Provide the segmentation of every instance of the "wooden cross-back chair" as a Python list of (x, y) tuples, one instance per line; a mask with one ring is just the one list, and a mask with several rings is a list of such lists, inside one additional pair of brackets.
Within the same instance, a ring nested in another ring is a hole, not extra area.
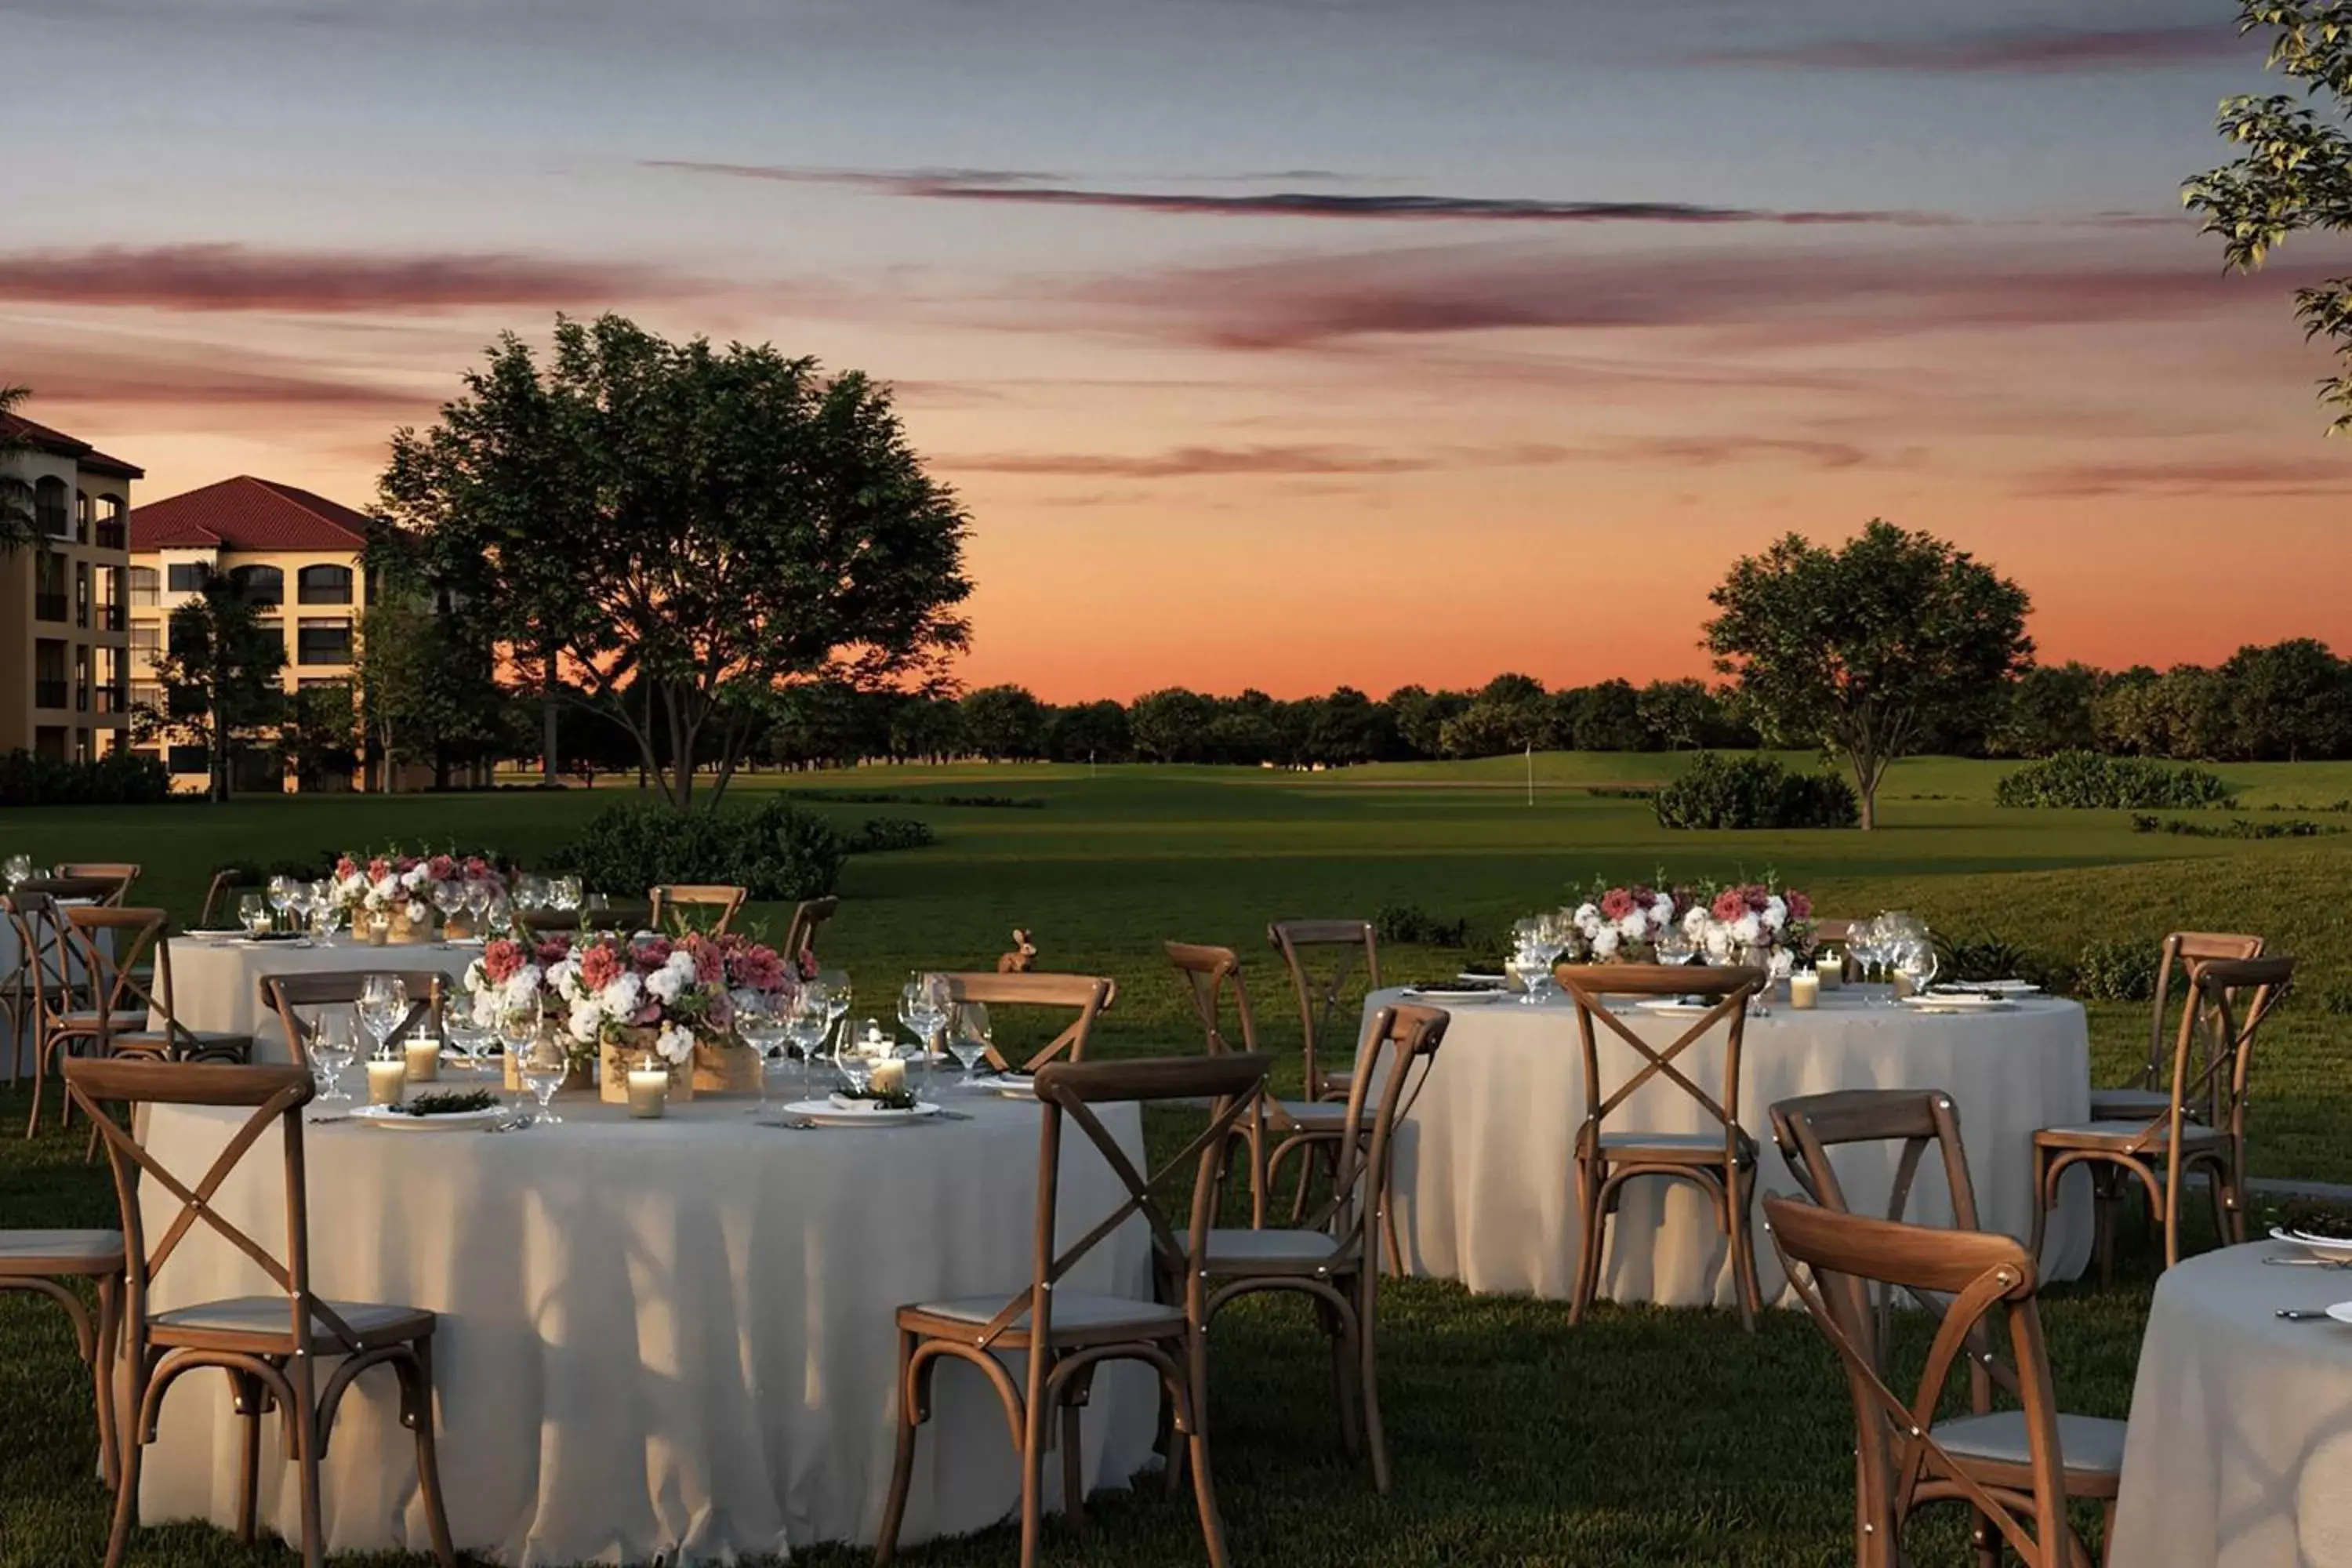
[(1023, 973), (964, 972), (941, 974), (957, 1011), (974, 1005), (990, 1009), (1007, 1007), (1072, 1011), (1076, 1016), (1044, 1047), (1030, 1054), (1017, 1068), (992, 1043), (986, 1054), (988, 1064), (996, 1071), (1034, 1072), (1054, 1060), (1082, 1061), (1096, 1020), (1116, 1002), (1117, 984), (1109, 978), (1057, 973)]
[(1350, 983), (1360, 975), (1365, 992), (1381, 985), (1375, 930), (1371, 922), (1356, 920), (1293, 920), (1272, 922), (1268, 928), (1269, 944), (1280, 953), (1295, 992), (1303, 1030), (1303, 1081), (1306, 1099), (1347, 1100), (1351, 1088), (1344, 1074), (1325, 1071), (1324, 1064), (1334, 1051), (1341, 1051), (1352, 1061), (1359, 1026)]
[(788, 963), (797, 961), (803, 954), (815, 955), (820, 931), (836, 914), (840, 901), (838, 897), (827, 896), (800, 902), (795, 908), (787, 928), (785, 940), (779, 951)]
[[(1902, 1535), (1913, 1514), (1928, 1503), (1957, 1500), (1976, 1517), (1979, 1561), (1998, 1563), (2004, 1544), (2029, 1568), (2089, 1568), (2090, 1555), (2067, 1523), (2068, 1446), (2079, 1449), (2083, 1459), (2119, 1470), (2123, 1424), (2062, 1416), (2058, 1412), (2038, 1310), (2034, 1265), (2020, 1244), (2007, 1236), (1922, 1226), (1837, 1212), (1794, 1198), (1768, 1194), (1763, 1200), (1766, 1226), (1794, 1290), (1832, 1345), (1845, 1374), (1857, 1426), (1855, 1559), (1858, 1568), (1905, 1568)], [(1865, 1286), (1947, 1298), (1916, 1394), (1907, 1400), (1888, 1384)], [(2002, 1318), (2012, 1353), (2020, 1409), (1937, 1419), (1954, 1368), (1996, 1314)]]
[(92, 978), (77, 964), (64, 910), (69, 907), (47, 888), (62, 885), (51, 879), (24, 881), (0, 903), (18, 944), (18, 964), (8, 979), (12, 1083), (17, 1080), (26, 1047), (31, 1050), (35, 1089), (27, 1137), (37, 1131), (45, 1081), (54, 1062), (98, 1032), (98, 1020), (91, 1016)]
[(120, 906), (127, 903), (130, 893), (142, 873), (142, 868), (137, 863), (109, 862), (64, 863), (56, 868), (60, 879), (100, 881), (109, 884), (108, 891), (100, 896), (100, 901), (110, 905)]
[(572, 910), (510, 909), (510, 918), (516, 925), (535, 935), (613, 931), (627, 935), (653, 928), (653, 906), (642, 903)]
[[(422, 1026), (438, 1033), (452, 978), (439, 970), (369, 970), (310, 971), (264, 973), (257, 982), (261, 1006), (278, 1018), (287, 1041), (289, 1061), (310, 1067), (310, 1044), (316, 1021), (305, 1020), (298, 1010), (306, 1007), (355, 1006), (366, 980), (376, 974), (389, 974), (402, 983), (408, 1011), (386, 1037), (386, 1046), (396, 1046)], [(355, 1037), (365, 1043), (363, 1032)]]
[(231, 867), (219, 869), (211, 879), (197, 922), (197, 929), (205, 930), (218, 929), (215, 921), (226, 921), (234, 912), (234, 898), (240, 895), (243, 889), (262, 885), (241, 868)]
[[(244, 1431), (237, 1533), (248, 1544), (255, 1537), (261, 1418), (274, 1408), (283, 1415), (285, 1456), (299, 1468), (300, 1552), (310, 1568), (322, 1564), (325, 1542), (320, 1522), (320, 1458), (342, 1396), (358, 1374), (387, 1365), (399, 1380), (401, 1421), (415, 1434), (416, 1470), (435, 1556), (445, 1568), (455, 1568), (435, 1454), (432, 1360), (433, 1312), (404, 1306), (328, 1301), (314, 1294), (310, 1277), (302, 1109), (315, 1091), (310, 1074), (298, 1065), (227, 1067), (212, 1064), (112, 1059), (69, 1061), (67, 1088), (102, 1131), (121, 1206), (126, 1253), (122, 1466), (106, 1558), (108, 1568), (121, 1564), (135, 1523), (142, 1449), (154, 1439), (161, 1401), (181, 1375), (208, 1366), (228, 1373)], [(238, 1108), (248, 1113), (201, 1177), (191, 1183), (169, 1168), (132, 1134), (99, 1111), (100, 1102)], [(153, 1281), (200, 1222), (261, 1269), (279, 1293), (197, 1302), (158, 1312), (149, 1302)], [(281, 1131), (286, 1220), (282, 1257), (219, 1212), (215, 1200), (232, 1172), (274, 1125)], [(143, 1204), (158, 1189), (180, 1206), (151, 1238)], [(320, 1387), (321, 1360), (341, 1358)]]
[(1304, 1225), (1288, 1230), (1214, 1228), (1209, 1232), (1205, 1268), (1213, 1281), (1208, 1315), (1242, 1295), (1279, 1290), (1308, 1296), (1332, 1339), (1341, 1432), (1349, 1452), (1367, 1448), (1377, 1490), (1390, 1491), (1390, 1460), (1377, 1389), (1377, 1337), (1380, 1237), (1394, 1242), (1391, 1189), (1395, 1130), (1424, 1086), (1451, 1017), (1441, 1009), (1399, 1005), (1380, 1009), (1371, 1021), (1351, 1079), (1349, 1117), (1370, 1130), (1367, 1138), (1342, 1140), (1331, 1194)]
[[(1743, 1326), (1752, 1331), (1760, 1301), (1748, 1212), (1758, 1167), (1758, 1144), (1738, 1120), (1739, 1070), (1748, 1002), (1767, 984), (1763, 971), (1744, 967), (1559, 964), (1554, 977), (1576, 1005), (1584, 1058), (1585, 1119), (1577, 1133), (1576, 1156), (1582, 1226), (1570, 1322), (1579, 1323), (1597, 1293), (1605, 1254), (1606, 1227), (1625, 1183), (1646, 1176), (1692, 1183), (1707, 1194), (1728, 1243)], [(1674, 1085), (1696, 1105), (1713, 1130), (1694, 1133), (1611, 1128), (1609, 1123), (1636, 1092), (1655, 1079)], [(1653, 1046), (1605, 1006), (1611, 995), (1697, 999), (1705, 1008), (1668, 1046)], [(1722, 1040), (1721, 1099), (1706, 1090), (1685, 1068), (1712, 1037)], [(1612, 1089), (1602, 1070), (1597, 1023), (1641, 1064)]]
[(2153, 987), (2147, 1058), (2132, 1083), (2122, 1087), (2092, 1089), (2092, 1121), (2142, 1120), (2167, 1112), (2169, 1103), (2168, 1018), (2177, 970), (2182, 981), (2180, 1007), (2184, 1016), (2203, 1004), (2194, 978), (2197, 970), (2207, 962), (2248, 960), (2262, 957), (2265, 939), (2256, 935), (2183, 931), (2166, 935)]
[[(1204, 1268), (1217, 1183), (1232, 1130), (1255, 1102), (1271, 1063), (1262, 1053), (1232, 1053), (1213, 1057), (1102, 1063), (1050, 1062), (1038, 1070), (1034, 1090), (1043, 1105), (1030, 1283), (1010, 1298), (982, 1295), (899, 1308), (897, 1463), (873, 1561), (879, 1566), (891, 1562), (912, 1478), (919, 1426), (929, 1417), (932, 1379), (942, 1358), (961, 1361), (985, 1376), (1002, 1403), (1021, 1465), (1022, 1568), (1036, 1563), (1042, 1531), (1045, 1458), (1051, 1447), (1060, 1448), (1064, 1511), (1084, 1531), (1079, 1416), (1097, 1365), (1109, 1360), (1139, 1360), (1158, 1373), (1181, 1447), (1171, 1444), (1166, 1479), (1171, 1494), (1190, 1472), (1211, 1568), (1223, 1568), (1228, 1559), (1211, 1472), (1206, 1418), (1208, 1284)], [(1062, 1289), (1071, 1268), (1138, 1215), (1149, 1225), (1158, 1279), (1181, 1284), (1181, 1300), (1138, 1300)], [(1157, 1169), (1138, 1167), (1096, 1111), (1105, 1102), (1209, 1101), (1208, 1123), (1197, 1136)], [(1074, 1243), (1057, 1248), (1062, 1150), (1067, 1127), (1076, 1127), (1126, 1191), (1124, 1200)], [(1159, 1190), (1183, 1175), (1190, 1178), (1188, 1218), (1180, 1231)], [(999, 1358), (1024, 1355), (1027, 1363), (1019, 1384)]]
[(656, 930), (673, 929), (679, 933), (692, 929), (717, 933), (726, 932), (749, 895), (744, 887), (710, 884), (663, 884), (650, 889), (649, 925)]
[(2173, 1048), (2167, 1103), (2154, 1117), (2096, 1121), (2036, 1131), (2033, 1141), (2036, 1205), (2032, 1247), (2038, 1259), (2048, 1211), (2055, 1206), (2064, 1173), (2079, 1164), (2089, 1168), (2094, 1180), (2096, 1227), (2095, 1248), (2103, 1282), (2112, 1281), (2116, 1214), (2133, 1179), (2138, 1180), (2163, 1236), (2167, 1268), (2179, 1261), (2181, 1195), (2189, 1174), (2205, 1174), (2218, 1237), (2224, 1246), (2244, 1242), (2245, 1115), (2253, 1043), (2263, 1023), (2292, 988), (2295, 960), (2288, 955), (2243, 960), (2210, 960), (2192, 966), (2189, 979), (2195, 993), (2182, 1013)]
[[(16, 1292), (44, 1296), (65, 1311), (74, 1332), (77, 1353), (92, 1373), (101, 1476), (109, 1486), (116, 1484), (119, 1445), (114, 1401), (114, 1366), (118, 1347), (122, 1279), (125, 1265), (123, 1236), (118, 1229), (0, 1229), (0, 1293)], [(98, 1308), (95, 1321), (74, 1284), (94, 1287)]]
[[(1335, 1179), (1339, 1166), (1339, 1151), (1353, 1127), (1360, 1135), (1362, 1121), (1345, 1103), (1278, 1098), (1270, 1088), (1264, 1105), (1237, 1129), (1249, 1160), (1252, 1226), (1263, 1229), (1284, 1163), (1296, 1156), (1300, 1163), (1289, 1222), (1294, 1227), (1304, 1221), (1310, 1177), (1318, 1167)], [(1261, 1050), (1239, 955), (1228, 948), (1170, 942), (1163, 945), (1168, 958), (1185, 983), (1185, 994), (1203, 1029), (1207, 1051), (1213, 1056), (1234, 1050)], [(1223, 1016), (1225, 998), (1231, 998), (1239, 1040), (1226, 1034)], [(1402, 1268), (1391, 1217), (1388, 1242), (1392, 1267)]]
[[(22, 884), (8, 902), (19, 940), (29, 957), (29, 997), (34, 1054), (33, 1098), (26, 1127), (27, 1139), (38, 1133), (48, 1079), (67, 1057), (78, 1053), (104, 1054), (110, 1031), (144, 1030), (149, 1020), (148, 1001), (140, 971), (160, 939), (166, 917), (161, 910), (131, 910), (87, 902), (66, 903), (47, 893), (25, 891)], [(70, 1108), (60, 1089), (60, 1121), (70, 1122)]]

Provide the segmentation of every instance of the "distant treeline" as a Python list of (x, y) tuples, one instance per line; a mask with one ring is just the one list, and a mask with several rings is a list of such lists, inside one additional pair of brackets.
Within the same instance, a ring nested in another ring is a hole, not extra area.
[[(1184, 763), (1306, 766), (1500, 755), (1527, 749), (1635, 752), (1757, 747), (1763, 740), (1730, 695), (1695, 679), (1635, 685), (1621, 679), (1553, 690), (1527, 675), (1505, 674), (1471, 691), (1404, 687), (1379, 699), (1345, 686), (1328, 695), (1285, 701), (1254, 689), (1222, 697), (1173, 687), (1132, 700), (1047, 704), (1021, 685), (992, 685), (950, 698), (817, 685), (783, 692), (751, 755), (769, 765), (824, 765), (875, 759), (928, 762), (964, 759)], [(1990, 722), (1971, 730), (1929, 723), (1912, 746), (1914, 752), (2022, 758), (2077, 750), (2183, 760), (2289, 760), (2352, 757), (2352, 666), (2313, 639), (2244, 648), (2220, 666), (2103, 671), (2077, 663), (2032, 669), (2013, 685)], [(567, 761), (618, 771), (635, 767), (636, 755), (625, 732), (574, 709), (566, 712), (562, 743)]]

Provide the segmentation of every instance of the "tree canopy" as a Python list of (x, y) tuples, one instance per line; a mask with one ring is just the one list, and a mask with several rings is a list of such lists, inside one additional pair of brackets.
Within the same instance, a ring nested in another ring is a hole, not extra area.
[(2022, 589), (1946, 542), (1875, 519), (1840, 549), (1827, 549), (1791, 533), (1758, 556), (1741, 558), (1709, 597), (1720, 612), (1706, 624), (1706, 641), (1718, 669), (1737, 681), (1737, 700), (1770, 742), (1843, 752), (1853, 769), (1865, 830), (1874, 826), (1874, 795), (1888, 766), (1931, 729), (1989, 721), (2013, 676), (2029, 663), (2033, 647), (2023, 627), (2030, 599)]
[(200, 589), (169, 616), (164, 648), (153, 660), (154, 676), (163, 693), (162, 710), (139, 714), (137, 727), (144, 732), (193, 734), (206, 750), (211, 798), (226, 801), (232, 791), (236, 757), (242, 749), (278, 746), (289, 712), (283, 684), (285, 652), (283, 635), (274, 624), (265, 625), (232, 578), (207, 567)]
[(29, 395), (29, 389), (20, 385), (0, 384), (0, 555), (9, 554), (37, 540), (37, 521), (31, 481), (13, 469), (15, 462), (33, 450), (30, 441), (6, 426), (6, 419)]
[[(2352, 229), (2352, 140), (2345, 123), (2352, 118), (2352, 10), (2340, 0), (2240, 0), (2240, 31), (2271, 33), (2268, 64), (2302, 87), (2302, 94), (2237, 95), (2222, 100), (2216, 125), (2223, 139), (2244, 150), (2231, 162), (2188, 180), (2182, 189), (2186, 206), (2204, 215), (2203, 232), (2221, 237), (2227, 264), (2242, 271), (2255, 270), (2291, 233)], [(2352, 279), (2338, 278), (2296, 290), (2297, 312), (2309, 338), (2329, 340), (2345, 372), (2323, 382), (2322, 402), (2339, 410), (2333, 430), (2352, 430)]]
[(787, 357), (772, 347), (669, 342), (610, 314), (589, 324), (560, 318), (545, 365), (519, 337), (502, 336), (429, 431), (399, 430), (379, 490), (395, 533), (381, 553), (386, 567), (418, 574), (489, 635), (524, 683), (564, 689), (625, 727), (672, 805), (692, 804), (698, 765), (715, 764), (714, 802), (788, 686), (820, 679), (860, 685), (934, 681), (970, 634), (956, 608), (970, 595), (961, 555), (969, 522), (952, 492), (926, 475), (883, 388), (854, 371), (825, 377), (813, 359)]

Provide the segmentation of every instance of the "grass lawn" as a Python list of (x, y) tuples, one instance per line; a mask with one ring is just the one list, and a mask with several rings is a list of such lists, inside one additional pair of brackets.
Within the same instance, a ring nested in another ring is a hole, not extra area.
[[(1900, 766), (1886, 788), (1879, 833), (1678, 834), (1657, 828), (1645, 803), (1589, 793), (1663, 777), (1676, 758), (1538, 755), (1535, 804), (1526, 803), (1524, 759), (1303, 775), (1249, 770), (1000, 766), (751, 778), (739, 790), (795, 789), (845, 826), (876, 815), (921, 816), (939, 832), (932, 847), (853, 859), (826, 956), (854, 972), (865, 1013), (883, 1016), (906, 969), (990, 965), (1019, 925), (1034, 932), (1042, 966), (1103, 972), (1122, 986), (1098, 1040), (1121, 1053), (1197, 1049), (1157, 944), (1165, 938), (1231, 943), (1248, 958), (1273, 1048), (1295, 1050), (1263, 925), (1282, 915), (1366, 914), (1397, 903), (1494, 926), (1603, 876), (1696, 878), (1774, 870), (1835, 914), (1910, 907), (1943, 931), (2070, 958), (2091, 940), (2146, 941), (2177, 928), (2258, 931), (2305, 960), (2302, 994), (2264, 1037), (2253, 1126), (2255, 1173), (2352, 1182), (2352, 1097), (2344, 1019), (2321, 1005), (2323, 993), (2351, 984), (2352, 837), (2245, 843), (2134, 833), (2126, 813), (2000, 812), (1988, 804), (2002, 765), (1932, 758)], [(1563, 1307), (1407, 1280), (1383, 1296), (1384, 1387), (1400, 1488), (1383, 1502), (1337, 1448), (1323, 1348), (1300, 1308), (1251, 1303), (1220, 1324), (1213, 1411), (1220, 1484), (1236, 1562), (1245, 1563), (1810, 1564), (1850, 1555), (1851, 1412), (1828, 1352), (1801, 1317), (1774, 1313), (1752, 1340), (1726, 1313), (1609, 1308), (1571, 1333)], [(421, 797), (317, 797), (134, 810), (59, 809), (0, 813), (0, 854), (140, 860), (145, 894), (191, 919), (215, 863), (393, 842), (488, 841), (526, 859), (551, 850), (617, 791)], [(0, 1298), (0, 1405), (15, 1459), (0, 1468), (0, 1565), (90, 1561), (102, 1545), (106, 1498), (82, 1468), (90, 1422), (61, 1321), (32, 1302)], [(2124, 1415), (2148, 1289), (2147, 1246), (2126, 1243), (2137, 1273), (2111, 1291), (2062, 1290), (2048, 1308), (2060, 1392), (2070, 1410)], [(74, 1141), (0, 1137), (0, 1225), (98, 1223), (111, 1196)], [(1052, 1542), (1053, 1561), (1099, 1565), (1197, 1563), (1188, 1509), (1150, 1497), (1104, 1500), (1092, 1542)], [(2224, 767), (2246, 807), (2323, 808), (2352, 794), (2352, 766)], [(205, 1564), (260, 1561), (210, 1530), (147, 1531), (136, 1562)], [(2116, 1081), (2142, 1049), (2144, 1007), (2092, 1007), (2098, 1075)], [(921, 1563), (1003, 1563), (1013, 1545), (1001, 1531), (908, 1554)], [(1450, 973), (1458, 953), (1396, 947), (1383, 957), (1394, 977)], [(1044, 800), (1035, 811), (944, 805), (938, 796), (980, 793)], [(828, 801), (843, 790), (905, 795), (917, 804)], [(1949, 1533), (1922, 1561), (1966, 1559)], [(25, 1100), (0, 1092), (0, 1129)]]

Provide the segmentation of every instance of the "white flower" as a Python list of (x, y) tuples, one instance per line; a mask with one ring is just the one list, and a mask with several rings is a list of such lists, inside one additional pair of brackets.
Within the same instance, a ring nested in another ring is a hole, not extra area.
[(483, 960), (478, 958), (471, 962), (465, 972), (463, 984), (468, 992), (479, 994), (490, 987)]
[(1626, 940), (1636, 942), (1643, 941), (1648, 934), (1649, 921), (1648, 915), (1637, 908), (1617, 922), (1619, 930)]
[(542, 977), (538, 966), (526, 964), (507, 980), (504, 989), (504, 1000), (509, 1008), (520, 1010), (528, 1007), (535, 998), (541, 987)]
[(580, 963), (576, 957), (568, 955), (549, 969), (546, 978), (548, 985), (567, 1002), (579, 1002), (585, 994), (580, 984)]
[(1696, 941), (1704, 940), (1709, 933), (1711, 923), (1707, 910), (1703, 906), (1695, 906), (1684, 916), (1683, 928), (1685, 935)]
[(691, 975), (682, 976), (673, 965), (666, 965), (645, 977), (644, 987), (665, 1005), (676, 1003)]
[(487, 1029), (495, 1027), (499, 1020), (499, 1010), (495, 993), (488, 988), (475, 991), (472, 999), (472, 1020), (478, 1026)]
[(412, 924), (421, 924), (428, 919), (427, 906), (423, 901), (412, 900), (406, 906), (406, 917)]
[(1759, 942), (1763, 934), (1762, 925), (1758, 916), (1752, 911), (1743, 915), (1730, 926), (1730, 935), (1738, 942), (1752, 945)]
[(1732, 934), (1729, 929), (1718, 923), (1709, 922), (1704, 928), (1704, 943), (1710, 959), (1722, 959), (1729, 955), (1733, 943)]
[(639, 1009), (643, 999), (643, 985), (637, 974), (625, 973), (606, 986), (600, 999), (607, 1013), (616, 1020), (625, 1020)]
[(656, 1052), (672, 1065), (681, 1065), (691, 1059), (694, 1041), (690, 1031), (673, 1024), (662, 1029), (656, 1041)]
[(593, 1044), (598, 1039), (604, 1019), (603, 1008), (593, 998), (583, 997), (572, 1002), (568, 1021), (568, 1031), (573, 1039), (583, 1044)]
[(1596, 959), (1606, 960), (1617, 952), (1621, 942), (1620, 932), (1612, 925), (1602, 929), (1592, 938), (1592, 952)]
[(1768, 899), (1766, 907), (1762, 913), (1762, 921), (1767, 930), (1779, 931), (1785, 926), (1787, 920), (1787, 908), (1784, 900), (1776, 895)]
[(427, 881), (428, 876), (425, 867), (421, 863), (401, 874), (399, 879), (404, 887), (411, 890), (420, 888)]

